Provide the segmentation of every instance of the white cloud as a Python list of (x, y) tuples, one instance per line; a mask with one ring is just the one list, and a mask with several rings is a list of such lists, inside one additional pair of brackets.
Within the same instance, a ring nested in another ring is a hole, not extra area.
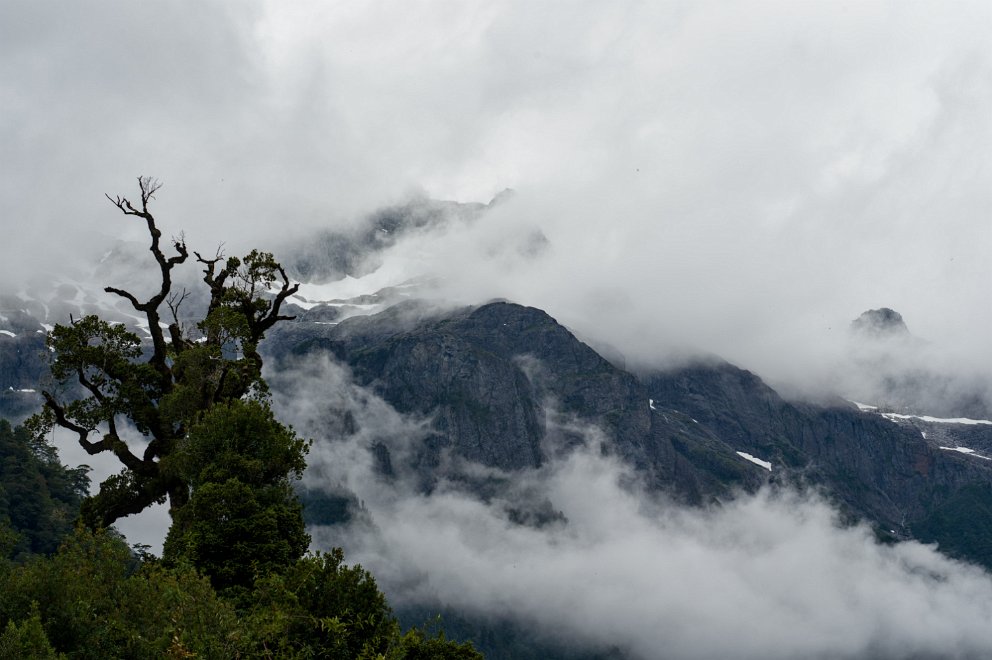
[(195, 12), (174, 5), (155, 9), (105, 2), (74, 10), (14, 1), (2, 8), (5, 118), (0, 138), (9, 171), (0, 192), (11, 235), (2, 258), (8, 280), (14, 271), (60, 264), (86, 234), (140, 235), (102, 199), (102, 192), (130, 192), (136, 174), (154, 174), (166, 181), (157, 206), (166, 233), (186, 229), (192, 243), (207, 250), (223, 239), (231, 250), (346, 219), (419, 190), (435, 196), (485, 201), (506, 186), (522, 192), (509, 213), (540, 226), (556, 245), (545, 264), (510, 271), (450, 252), (473, 237), (438, 243), (428, 255), (468, 299), (491, 293), (539, 305), (585, 333), (603, 335), (635, 355), (649, 356), (690, 341), (777, 378), (804, 372), (819, 359), (808, 346), (829, 344), (839, 327), (865, 309), (886, 305), (901, 311), (918, 334), (988, 358), (986, 284), (989, 280), (988, 151), (992, 48), (986, 38), (992, 17), (987, 3), (963, 2), (952, 6), (814, 3), (587, 3), (465, 2), (451, 3), (202, 3)]
[[(371, 441), (406, 443), (424, 430), (416, 420), (405, 421), (374, 395), (352, 385), (340, 367), (315, 361), (281, 406), (324, 413), (313, 428), (331, 428), (331, 436), (318, 436), (311, 458), (311, 485), (349, 483), (370, 514), (373, 522), (313, 530), (316, 546), (344, 545), (349, 559), (370, 569), (395, 605), (444, 603), (455, 611), (487, 617), (505, 617), (556, 638), (596, 647), (618, 646), (636, 658), (833, 658), (978, 657), (992, 647), (988, 619), (992, 612), (992, 578), (977, 568), (949, 560), (931, 548), (914, 542), (887, 546), (876, 543), (867, 527), (841, 527), (833, 509), (819, 497), (767, 491), (706, 509), (686, 509), (641, 491), (628, 467), (602, 454), (596, 429), (586, 429), (587, 445), (536, 470), (515, 473), (506, 488), (484, 502), (443, 481), (429, 496), (417, 491), (411, 480), (384, 480), (373, 473), (367, 451)], [(548, 501), (568, 519), (537, 528), (513, 524), (507, 510), (526, 502)], [(343, 404), (351, 411), (356, 432), (338, 434), (327, 413)], [(336, 385), (328, 395), (317, 394), (316, 383)], [(405, 462), (394, 459), (393, 466), (402, 473)]]

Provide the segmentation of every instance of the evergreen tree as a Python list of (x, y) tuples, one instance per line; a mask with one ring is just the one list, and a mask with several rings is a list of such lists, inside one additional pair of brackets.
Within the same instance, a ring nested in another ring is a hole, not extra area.
[[(194, 252), (210, 296), (205, 316), (191, 328), (180, 322), (179, 310), (187, 294), (173, 292), (172, 271), (190, 255), (183, 237), (173, 239), (174, 256), (166, 256), (161, 247), (161, 232), (148, 206), (161, 184), (147, 177), (139, 177), (140, 203), (136, 205), (122, 196), (110, 200), (126, 215), (144, 220), (151, 238), (150, 250), (160, 273), (160, 287), (144, 302), (124, 289), (109, 287), (104, 289), (125, 299), (146, 319), (151, 345), (147, 350), (134, 332), (91, 315), (54, 328), (46, 340), (53, 356), (51, 372), (61, 388), (43, 391), (44, 409), (26, 423), (37, 438), (43, 438), (56, 425), (74, 433), (80, 446), (90, 454), (111, 453), (121, 462), (123, 470), (102, 483), (98, 494), (84, 502), (83, 517), (91, 527), (109, 526), (120, 517), (133, 514), (168, 498), (173, 517), (190, 498), (189, 476), (170, 467), (170, 458), (203, 414), (216, 404), (238, 400), (247, 395), (265, 393), (258, 343), (276, 322), (293, 318), (279, 314), (283, 302), (298, 289), (271, 254), (253, 251), (242, 259), (217, 256), (208, 259)], [(132, 424), (147, 441), (139, 454), (119, 432), (124, 419)], [(171, 324), (161, 322), (166, 310), (171, 314)]]
[(8, 542), (5, 552), (11, 556), (54, 552), (63, 538), (71, 531), (79, 511), (80, 504), (88, 489), (87, 467), (68, 469), (61, 465), (53, 447), (42, 438), (33, 440), (23, 427), (12, 428), (6, 420), (0, 419), (0, 521), (6, 524)]
[(164, 547), (164, 559), (173, 562), (183, 557), (206, 573), (218, 589), (234, 587), (250, 588), (256, 577), (289, 566), (305, 553), (310, 540), (305, 531), (301, 505), (291, 487), (290, 478), (299, 478), (305, 468), (304, 456), (308, 445), (289, 428), (278, 422), (266, 402), (250, 399), (219, 403), (205, 413), (180, 443), (173, 458), (178, 472), (191, 486), (191, 500), (176, 514)]

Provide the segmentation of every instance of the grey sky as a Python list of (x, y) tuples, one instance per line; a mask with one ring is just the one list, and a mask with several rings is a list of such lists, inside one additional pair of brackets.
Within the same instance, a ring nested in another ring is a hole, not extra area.
[[(0, 6), (1, 211), (5, 228), (0, 275), (16, 282), (26, 269), (53, 269), (84, 242), (142, 235), (109, 207), (102, 193), (130, 192), (137, 174), (153, 174), (165, 182), (156, 209), (167, 233), (185, 230), (192, 245), (206, 250), (223, 240), (234, 250), (316, 226), (339, 223), (413, 193), (481, 202), (507, 186), (520, 192), (481, 237), (470, 234), (435, 240), (417, 253), (454, 282), (451, 294), (471, 301), (494, 294), (538, 305), (583, 332), (596, 334), (644, 358), (689, 341), (770, 375), (788, 376), (782, 363), (808, 365), (822, 358), (803, 354), (804, 346), (828, 344), (832, 333), (866, 308), (886, 305), (900, 310), (915, 333), (989, 358), (990, 207), (992, 143), (992, 8), (986, 3), (783, 2), (583, 3), (477, 2), (282, 3), (268, 2), (53, 3), (9, 1)], [(525, 264), (492, 258), (501, 231), (540, 226), (554, 246), (539, 262)]]

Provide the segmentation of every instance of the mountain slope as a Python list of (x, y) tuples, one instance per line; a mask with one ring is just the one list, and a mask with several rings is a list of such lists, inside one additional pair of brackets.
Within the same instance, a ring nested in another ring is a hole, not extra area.
[[(945, 450), (915, 429), (839, 400), (827, 407), (787, 402), (755, 375), (723, 362), (701, 363), (673, 371), (635, 374), (615, 367), (542, 311), (504, 302), (434, 314), (411, 302), (372, 316), (351, 318), (337, 325), (287, 324), (270, 338), (267, 349), (277, 356), (327, 353), (350, 368), (357, 383), (371, 388), (400, 412), (433, 415), (433, 435), (421, 445), (411, 465), (428, 489), (440, 476), (451, 477), (459, 468), (445, 456), (510, 471), (542, 464), (554, 448), (579, 439), (548, 425), (553, 416), (600, 428), (607, 436), (606, 448), (630, 463), (648, 486), (692, 504), (730, 498), (736, 489), (752, 491), (767, 482), (820, 486), (853, 518), (867, 518), (882, 534), (907, 539), (919, 532), (927, 541), (950, 539), (949, 525), (932, 521), (935, 510), (948, 520), (974, 499), (973, 491), (992, 480), (992, 461)], [(992, 556), (957, 545), (958, 555), (992, 566)], [(560, 436), (556, 445), (547, 444), (552, 431)]]

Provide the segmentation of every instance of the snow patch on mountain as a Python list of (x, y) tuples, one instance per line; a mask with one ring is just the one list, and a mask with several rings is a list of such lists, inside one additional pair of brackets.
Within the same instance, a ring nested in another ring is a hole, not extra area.
[(942, 450), (953, 451), (968, 455), (974, 456), (986, 460), (992, 460), (992, 458), (987, 457), (977, 453), (972, 449), (966, 447), (956, 446), (957, 447), (940, 446), (939, 448)]
[(992, 420), (982, 419), (976, 419), (965, 417), (938, 417), (929, 415), (909, 414), (889, 412), (881, 412), (878, 406), (867, 404), (852, 400), (848, 401), (856, 406), (860, 411), (868, 413), (875, 413), (893, 422), (916, 420), (921, 422), (941, 424), (980, 425), (992, 425)]
[(959, 417), (960, 418), (941, 418), (924, 415), (916, 415), (892, 413), (879, 413), (884, 417), (892, 421), (916, 419), (924, 422), (946, 424), (981, 425), (992, 425), (992, 421)]
[(764, 468), (769, 471), (772, 471), (772, 464), (769, 462), (756, 457), (748, 453), (740, 451), (737, 451), (736, 454), (749, 461)]

